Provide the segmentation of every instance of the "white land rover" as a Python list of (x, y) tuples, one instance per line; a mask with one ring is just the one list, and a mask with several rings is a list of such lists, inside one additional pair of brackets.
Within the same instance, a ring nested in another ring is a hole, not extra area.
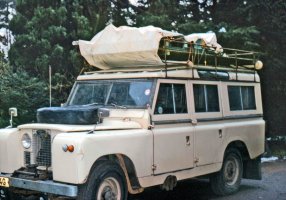
[[(249, 65), (237, 63), (256, 60), (243, 57), (255, 53), (236, 50), (228, 54), (216, 52), (218, 46), (209, 46), (206, 38), (201, 36), (194, 42), (190, 42), (187, 37), (177, 40), (179, 36), (156, 30), (143, 36), (154, 38), (153, 34), (161, 34), (157, 39), (156, 56), (145, 49), (138, 55), (137, 47), (129, 46), (128, 50), (131, 57), (124, 50), (122, 54), (111, 50), (116, 49), (109, 43), (108, 49), (109, 55), (101, 48), (91, 51), (96, 53), (86, 59), (91, 63), (94, 61), (102, 70), (86, 73), (78, 77), (67, 102), (63, 107), (39, 109), (37, 113), (38, 123), (21, 125), (16, 128), (0, 129), (0, 199), (16, 199), (22, 196), (32, 195), (50, 199), (63, 196), (84, 200), (126, 200), (128, 193), (134, 194), (143, 192), (144, 188), (159, 185), (166, 190), (172, 190), (178, 181), (204, 175), (209, 175), (211, 185), (215, 194), (226, 195), (238, 191), (242, 178), (261, 179), (260, 157), (264, 150), (264, 132), (265, 124), (262, 110), (260, 80), (256, 70), (261, 67), (261, 61), (254, 63), (253, 69), (248, 69)], [(167, 61), (171, 55), (182, 51), (188, 58), (188, 62), (178, 61)], [(217, 60), (225, 58), (224, 64), (229, 66), (228, 60), (234, 61), (234, 67), (220, 67)], [(87, 56), (86, 49), (79, 40), (80, 49), (83, 56)], [(124, 31), (131, 28), (125, 27), (121, 30), (127, 38), (133, 40)], [(158, 60), (158, 49), (166, 59)], [(214, 63), (208, 58), (214, 54)], [(115, 27), (107, 27), (108, 31), (113, 28), (120, 33)], [(142, 40), (142, 45), (146, 45), (146, 40)], [(180, 45), (170, 45), (179, 41)], [(101, 39), (106, 34), (101, 32)], [(199, 64), (202, 58), (204, 64)], [(145, 59), (146, 66), (142, 67)], [(115, 68), (117, 62), (119, 67)]]

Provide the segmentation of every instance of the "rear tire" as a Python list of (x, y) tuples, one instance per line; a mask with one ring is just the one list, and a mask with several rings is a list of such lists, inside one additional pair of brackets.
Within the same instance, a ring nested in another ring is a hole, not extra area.
[(95, 167), (93, 169), (87, 181), (84, 185), (80, 187), (79, 194), (76, 200), (126, 200), (128, 192), (126, 186), (126, 180), (124, 174), (122, 170), (116, 162), (110, 161), (102, 161)]
[(214, 193), (218, 195), (227, 195), (232, 194), (238, 191), (240, 186), (243, 172), (243, 167), (242, 160), (240, 152), (237, 149), (231, 148), (227, 150), (226, 151), (224, 158), (222, 169), (218, 172), (212, 175), (210, 179), (211, 187)]

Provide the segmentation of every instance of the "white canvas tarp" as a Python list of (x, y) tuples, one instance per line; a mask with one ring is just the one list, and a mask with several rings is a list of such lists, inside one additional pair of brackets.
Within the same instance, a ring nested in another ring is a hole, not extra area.
[(188, 42), (195, 42), (199, 39), (203, 39), (207, 46), (215, 48), (217, 50), (222, 48), (217, 42), (215, 33), (195, 34), (184, 36), (181, 34), (168, 31), (152, 26), (141, 27), (139, 28), (124, 26), (116, 27), (111, 24), (93, 37), (91, 41), (79, 40), (78, 43), (81, 54), (87, 61), (91, 65), (101, 69), (108, 69), (122, 67), (154, 66), (162, 65), (164, 64), (158, 54), (160, 40), (164, 37), (171, 37), (180, 36)]
[(87, 41), (79, 40), (79, 46), (81, 54), (87, 61), (91, 65), (101, 69), (109, 69), (115, 67), (126, 67), (147, 66), (164, 65), (157, 53), (159, 47), (159, 43), (162, 37), (175, 36), (179, 36), (180, 34), (168, 31), (166, 31), (156, 27), (150, 26), (138, 28), (123, 26), (117, 28), (111, 24), (109, 25), (103, 30), (93, 37), (91, 41)]
[(216, 34), (212, 32), (208, 32), (210, 33), (194, 33), (183, 37), (187, 42), (191, 42), (195, 43), (200, 39), (204, 41), (205, 45), (209, 47), (214, 48), (217, 53), (222, 52), (223, 50), (221, 45), (217, 43), (217, 41)]

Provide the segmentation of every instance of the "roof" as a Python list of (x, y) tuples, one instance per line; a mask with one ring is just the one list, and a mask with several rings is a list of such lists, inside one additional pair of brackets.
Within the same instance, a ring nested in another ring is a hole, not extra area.
[(142, 68), (134, 68), (132, 69), (128, 68), (124, 68), (109, 70), (99, 70), (101, 71), (88, 72), (82, 75), (78, 76), (77, 81), (92, 80), (97, 80), (120, 79), (126, 79), (149, 78), (164, 78), (187, 79), (193, 79), (214, 80), (235, 81), (239, 81), (260, 82), (260, 79), (258, 73), (252, 70), (240, 69), (237, 71), (234, 69), (219, 67), (216, 68), (216, 70), (211, 66), (205, 66), (189, 67), (183, 65), (179, 66), (168, 67), (167, 70), (163, 67), (157, 67), (152, 68), (148, 67)]

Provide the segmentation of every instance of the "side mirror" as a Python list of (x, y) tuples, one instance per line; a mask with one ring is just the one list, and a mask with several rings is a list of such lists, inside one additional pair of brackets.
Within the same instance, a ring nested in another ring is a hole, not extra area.
[(110, 113), (109, 109), (103, 108), (99, 108), (98, 111), (98, 117), (100, 118), (104, 118), (109, 117)]
[(16, 108), (12, 107), (14, 108), (9, 108), (10, 122), (10, 126), (6, 127), (8, 128), (12, 128), (13, 126), (13, 117), (17, 117), (18, 116), (17, 109), (18, 108)]
[(9, 115), (12, 117), (17, 117), (18, 116), (17, 112), (17, 108), (9, 108)]
[(105, 118), (110, 116), (110, 112), (109, 109), (103, 108), (99, 108), (98, 110), (98, 114), (97, 112), (99, 120), (98, 123), (102, 123), (103, 119), (104, 118)]

